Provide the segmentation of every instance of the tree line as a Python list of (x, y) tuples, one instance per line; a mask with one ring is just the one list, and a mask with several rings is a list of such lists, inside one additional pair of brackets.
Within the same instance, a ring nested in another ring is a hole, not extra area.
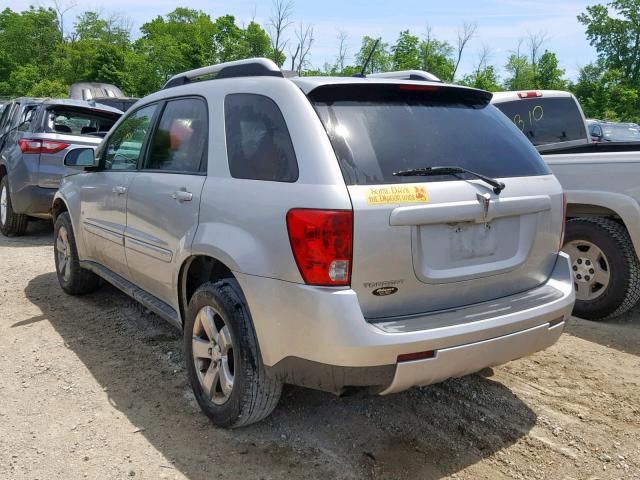
[(469, 54), (469, 44), (478, 40), (477, 23), (465, 23), (456, 31), (454, 42), (437, 39), (429, 27), (420, 35), (408, 30), (401, 31), (393, 44), (367, 35), (361, 38), (359, 50), (351, 56), (348, 48), (349, 36), (344, 30), (337, 33), (338, 47), (334, 60), (319, 67), (310, 65), (310, 56), (315, 40), (313, 25), (293, 22), (293, 4), (291, 0), (274, 0), (270, 17), (262, 26), (254, 20), (240, 26), (232, 14), (213, 18), (204, 11), (181, 7), (143, 24), (134, 39), (130, 20), (123, 16), (95, 11), (85, 11), (76, 17), (72, 28), (65, 29), (65, 9), (60, 0), (55, 0), (52, 8), (34, 7), (20, 13), (7, 8), (0, 13), (0, 97), (29, 96), (67, 96), (68, 85), (80, 81), (98, 81), (116, 84), (130, 96), (143, 96), (160, 88), (169, 77), (179, 72), (216, 63), (252, 57), (268, 57), (284, 68), (295, 70), (301, 75), (352, 75), (360, 72), (367, 58), (371, 57), (365, 73), (413, 69), (426, 70), (447, 81), (492, 91), (538, 89), (560, 89), (575, 92), (588, 117), (640, 122), (640, 0), (613, 0), (604, 5), (589, 6), (577, 19), (585, 28), (586, 37), (597, 53), (597, 60), (581, 68), (576, 79), (568, 81), (555, 53), (545, 48), (548, 38), (544, 32), (532, 33), (516, 42), (504, 66), (502, 79), (496, 65), (491, 62), (491, 49), (484, 44), (475, 57), (472, 70), (462, 75), (459, 70), (463, 56)]

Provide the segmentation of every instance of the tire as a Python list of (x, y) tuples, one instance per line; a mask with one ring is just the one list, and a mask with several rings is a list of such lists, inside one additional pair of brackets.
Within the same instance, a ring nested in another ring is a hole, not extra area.
[(13, 209), (10, 194), (8, 178), (6, 175), (0, 179), (0, 232), (5, 236), (19, 236), (24, 235), (28, 224), (28, 216), (23, 214), (16, 214)]
[[(209, 282), (203, 285), (195, 292), (189, 303), (184, 329), (185, 360), (190, 383), (199, 406), (215, 425), (227, 428), (241, 427), (260, 421), (269, 415), (278, 404), (283, 384), (267, 376), (262, 361), (256, 336), (245, 300), (238, 283), (231, 278), (213, 283)], [(205, 329), (206, 324), (217, 330), (210, 336)], [(194, 355), (194, 348), (202, 356)], [(219, 341), (212, 341), (211, 336)]]
[(63, 212), (56, 218), (54, 226), (54, 255), (57, 278), (63, 291), (71, 295), (83, 295), (94, 291), (100, 287), (101, 283), (101, 279), (91, 271), (84, 269), (80, 266), (74, 234), (70, 217), (67, 212)]
[[(633, 307), (640, 298), (640, 264), (633, 244), (624, 226), (611, 219), (595, 217), (573, 219), (567, 222), (564, 251), (570, 255), (577, 298), (573, 314), (579, 317), (590, 320), (605, 320), (621, 315)], [(601, 276), (602, 282), (591, 277), (591, 271)], [(587, 259), (599, 258), (594, 267), (593, 260)], [(585, 286), (585, 278), (592, 283)]]

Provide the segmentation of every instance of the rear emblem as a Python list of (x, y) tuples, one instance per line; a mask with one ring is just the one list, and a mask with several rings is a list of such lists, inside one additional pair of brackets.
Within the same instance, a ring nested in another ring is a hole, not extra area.
[(483, 209), (483, 222), (487, 222), (488, 213), (490, 205), (490, 195), (487, 193), (482, 194), (478, 193), (476, 195), (478, 201), (482, 207)]
[(395, 287), (382, 287), (374, 290), (373, 290), (372, 294), (376, 296), (385, 296), (393, 294), (397, 292), (399, 288)]

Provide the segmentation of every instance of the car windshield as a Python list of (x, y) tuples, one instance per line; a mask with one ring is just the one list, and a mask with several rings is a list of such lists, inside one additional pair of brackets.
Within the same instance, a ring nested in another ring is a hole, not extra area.
[(74, 109), (57, 108), (48, 110), (45, 121), (45, 130), (48, 132), (75, 135), (90, 135), (102, 132), (107, 132), (118, 119), (120, 115), (116, 113), (96, 111), (89, 109)]
[(540, 98), (522, 99), (496, 103), (495, 106), (505, 114), (529, 139), (536, 146), (548, 144), (586, 139), (587, 135), (583, 118), (576, 102), (572, 97), (542, 97)]
[[(457, 166), (492, 177), (517, 177), (548, 174), (549, 170), (533, 147), (511, 122), (491, 105), (468, 102), (463, 98), (442, 98), (435, 92), (430, 95), (390, 95), (378, 94), (369, 96), (358, 93), (357, 98), (349, 99), (348, 95), (338, 95), (334, 101), (330, 95), (317, 96), (312, 93), (311, 98), (331, 141), (347, 184), (379, 184), (415, 182), (417, 178), (393, 175), (398, 171), (438, 166)], [(428, 181), (451, 180), (451, 175), (430, 176)], [(460, 174), (460, 178), (473, 178), (465, 174)]]
[(621, 124), (617, 125), (613, 124), (602, 124), (603, 132), (605, 140), (616, 142), (627, 142), (640, 141), (640, 126), (633, 124)]

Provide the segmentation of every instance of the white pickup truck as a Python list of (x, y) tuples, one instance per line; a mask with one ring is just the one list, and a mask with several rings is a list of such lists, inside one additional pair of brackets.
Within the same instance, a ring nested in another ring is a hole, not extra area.
[(592, 320), (603, 320), (623, 314), (635, 305), (640, 298), (640, 262), (638, 258), (640, 251), (640, 143), (592, 143), (588, 134), (585, 117), (576, 98), (568, 92), (554, 91), (526, 91), (522, 92), (500, 92), (495, 94), (491, 102), (513, 121), (536, 147), (561, 183), (565, 191), (567, 206), (567, 222), (563, 250), (570, 255), (576, 289), (575, 315)]

